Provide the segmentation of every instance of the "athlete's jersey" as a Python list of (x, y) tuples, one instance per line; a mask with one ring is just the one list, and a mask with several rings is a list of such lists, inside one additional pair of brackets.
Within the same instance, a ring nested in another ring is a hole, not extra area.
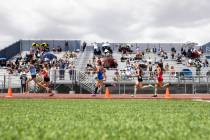
[(103, 71), (99, 70), (97, 73), (97, 76), (98, 80), (103, 80), (104, 79), (103, 75)]
[(157, 76), (157, 80), (160, 82), (164, 81), (163, 80), (163, 74), (162, 69)]
[(48, 74), (48, 72), (45, 68), (42, 72), (42, 74), (44, 78), (49, 77)]
[(29, 72), (30, 70), (31, 75), (36, 75), (36, 69), (34, 65), (30, 66)]
[(142, 77), (143, 73), (142, 70), (139, 68), (137, 71), (138, 76), (137, 74), (137, 76), (138, 82), (142, 82), (143, 80), (143, 75)]

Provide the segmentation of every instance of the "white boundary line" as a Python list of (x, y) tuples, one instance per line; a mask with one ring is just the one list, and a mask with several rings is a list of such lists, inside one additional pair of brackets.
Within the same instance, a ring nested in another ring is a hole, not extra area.
[(194, 99), (193, 101), (206, 102), (210, 103), (210, 100), (206, 100), (198, 99)]

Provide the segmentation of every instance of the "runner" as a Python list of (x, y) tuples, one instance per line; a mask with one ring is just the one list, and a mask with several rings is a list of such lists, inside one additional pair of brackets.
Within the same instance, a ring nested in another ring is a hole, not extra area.
[(153, 97), (157, 97), (157, 93), (158, 87), (162, 88), (165, 87), (169, 87), (170, 85), (170, 83), (165, 83), (167, 84), (163, 85), (163, 79), (164, 81), (163, 76), (163, 68), (161, 64), (158, 64), (156, 70), (156, 79), (155, 88), (155, 92), (153, 96)]
[(151, 85), (144, 85), (143, 87), (143, 71), (141, 67), (140, 66), (139, 64), (136, 71), (137, 80), (136, 83), (134, 87), (134, 95), (130, 95), (132, 96), (136, 95), (136, 94), (138, 88), (145, 89), (143, 88), (154, 87)]
[(36, 69), (34, 65), (35, 62), (33, 61), (34, 60), (30, 61), (29, 67), (29, 71), (31, 75), (31, 77), (27, 80), (26, 85), (26, 89), (25, 93), (29, 93), (28, 85), (30, 81), (35, 81), (33, 82), (37, 83), (36, 78), (36, 73), (37, 75)]
[(47, 94), (48, 93), (50, 89), (49, 88), (49, 84), (50, 80), (48, 72), (48, 65), (46, 64), (44, 64), (44, 68), (40, 71), (40, 75), (43, 77), (43, 81), (39, 82), (37, 82), (38, 86), (42, 87), (42, 88), (46, 89)]
[(44, 69), (42, 66), (41, 69), (41, 70), (39, 74), (37, 74), (37, 71), (34, 65), (34, 61), (31, 61), (29, 66), (29, 70), (31, 74), (31, 77), (28, 81), (27, 79), (26, 86), (26, 93), (28, 93), (29, 92), (28, 85), (30, 81), (34, 81), (36, 85), (37, 84), (40, 87), (46, 89), (47, 92), (49, 92), (49, 86), (50, 78), (49, 78), (47, 65), (44, 65)]
[(102, 65), (102, 64), (99, 60), (98, 65), (96, 68), (97, 77), (96, 80), (96, 87), (94, 92), (95, 93), (91, 95), (95, 96), (97, 93), (101, 93), (101, 91), (104, 85), (104, 81), (106, 81), (106, 73), (104, 72), (106, 72)]

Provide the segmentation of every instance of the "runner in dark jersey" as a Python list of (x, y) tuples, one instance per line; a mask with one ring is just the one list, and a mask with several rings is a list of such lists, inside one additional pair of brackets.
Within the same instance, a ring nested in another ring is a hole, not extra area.
[(134, 88), (134, 94), (135, 96), (138, 88), (144, 89), (142, 88), (154, 87), (151, 85), (144, 85), (143, 87), (143, 71), (140, 66), (141, 65), (139, 65), (136, 71), (137, 80)]

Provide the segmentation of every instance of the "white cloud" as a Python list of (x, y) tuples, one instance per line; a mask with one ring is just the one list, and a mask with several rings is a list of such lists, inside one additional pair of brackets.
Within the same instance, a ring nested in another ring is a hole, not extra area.
[(75, 0), (26, 0), (17, 1), (17, 0), (0, 1), (0, 42), (5, 42), (9, 40), (17, 40), (21, 38), (26, 39), (81, 39), (93, 41), (133, 42), (178, 42), (195, 41), (199, 43), (206, 43), (210, 37), (209, 33), (210, 29), (209, 20), (210, 22), (210, 5), (207, 0), (184, 0), (180, 3), (175, 0), (158, 1), (160, 0), (146, 0), (142, 1), (136, 0)]

